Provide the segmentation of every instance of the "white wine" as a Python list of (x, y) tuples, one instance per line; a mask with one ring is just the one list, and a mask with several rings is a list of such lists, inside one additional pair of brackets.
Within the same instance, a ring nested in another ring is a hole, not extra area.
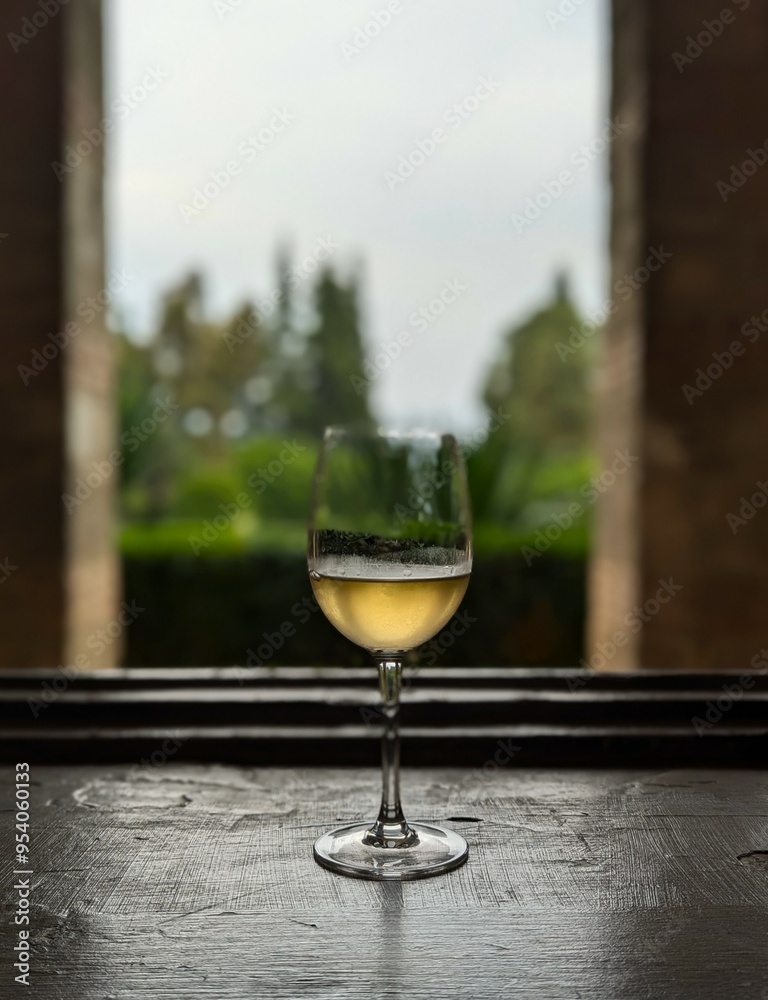
[(398, 714), (404, 654), (420, 647), (449, 623), (465, 594), (472, 566), (471, 520), (466, 475), (458, 442), (450, 435), (418, 431), (394, 431), (327, 427), (313, 483), (307, 553), (309, 576), (316, 601), (335, 630), (370, 653), (377, 666), (382, 704), (382, 799), (376, 822), (347, 824), (317, 839), (313, 855), (319, 864), (342, 875), (393, 881), (436, 875), (456, 868), (468, 858), (468, 843), (454, 831), (424, 823), (408, 824), (400, 803)]
[[(313, 591), (320, 607), (333, 626), (354, 643), (374, 652), (402, 652), (416, 648), (436, 634), (450, 619), (457, 609), (467, 589), (470, 574), (450, 575), (442, 568), (442, 575), (424, 575), (384, 579), (331, 576), (314, 572), (310, 574)], [(433, 574), (438, 569), (431, 566)]]

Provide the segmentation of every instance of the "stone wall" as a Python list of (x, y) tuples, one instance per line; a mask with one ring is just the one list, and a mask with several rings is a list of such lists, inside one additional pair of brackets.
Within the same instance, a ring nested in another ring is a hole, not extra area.
[(87, 300), (105, 288), (102, 196), (103, 144), (97, 144), (75, 169), (61, 170), (66, 147), (82, 140), (82, 130), (97, 128), (101, 118), (101, 10), (98, 0), (71, 0), (68, 5), (51, 5), (52, 14), (25, 0), (5, 0), (0, 9), (0, 38), (6, 50), (0, 63), (0, 146), (0, 302), (4, 328), (0, 340), (0, 440), (4, 460), (0, 488), (0, 565), (0, 633), (0, 666), (51, 666), (86, 656), (90, 666), (110, 665), (120, 653), (116, 644), (97, 654), (87, 639), (115, 616), (118, 600), (118, 562), (114, 546), (115, 476), (107, 477), (85, 502), (67, 506), (62, 499), (112, 451), (114, 436), (114, 379), (110, 344), (101, 310), (89, 319)]
[[(597, 539), (592, 568), (588, 655), (600, 644), (618, 646), (608, 665), (619, 668), (745, 669), (766, 643), (764, 602), (768, 594), (768, 512), (757, 508), (768, 473), (768, 323), (761, 318), (768, 307), (768, 123), (764, 110), (768, 83), (768, 0), (646, 2), (614, 0), (614, 112), (627, 116), (631, 128), (613, 146), (612, 283), (641, 267), (652, 248), (673, 255), (654, 273), (643, 275), (637, 291), (611, 318), (601, 373), (601, 448), (604, 461), (616, 446), (637, 448), (640, 460), (605, 498), (598, 512)], [(682, 587), (665, 603), (656, 601), (660, 580)], [(625, 618), (635, 608), (644, 608), (642, 627), (635, 632)], [(613, 642), (617, 632), (629, 633), (624, 647)], [(741, 500), (757, 493), (756, 504)]]

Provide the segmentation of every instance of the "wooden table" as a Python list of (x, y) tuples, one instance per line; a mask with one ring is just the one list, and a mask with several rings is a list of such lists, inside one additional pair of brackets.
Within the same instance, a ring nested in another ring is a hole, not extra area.
[(754, 771), (528, 771), (507, 766), (486, 777), (479, 771), (413, 769), (404, 773), (405, 810), (411, 817), (447, 821), (467, 837), (471, 852), (467, 866), (443, 877), (395, 885), (349, 880), (319, 868), (311, 858), (312, 839), (332, 825), (374, 816), (379, 777), (374, 770), (260, 769), (170, 763), (152, 768), (33, 766), (31, 777), (31, 985), (27, 994), (13, 982), (13, 874), (11, 768), (3, 769), (3, 889), (8, 915), (2, 920), (2, 997), (91, 998), (227, 998), (341, 1000), (348, 998), (541, 998), (545, 1000), (634, 1000), (638, 997), (768, 999), (768, 775)]

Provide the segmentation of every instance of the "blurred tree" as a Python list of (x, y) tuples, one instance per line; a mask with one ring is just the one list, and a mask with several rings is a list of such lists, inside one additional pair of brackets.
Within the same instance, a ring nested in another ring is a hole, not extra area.
[(537, 452), (551, 455), (584, 452), (591, 440), (592, 411), (590, 392), (593, 352), (589, 342), (562, 360), (557, 345), (566, 343), (574, 331), (578, 331), (582, 322), (570, 298), (566, 277), (560, 275), (556, 282), (555, 293), (550, 303), (521, 325), (513, 328), (507, 334), (501, 355), (488, 378), (483, 399), (493, 412), (501, 406), (510, 415), (501, 433)]
[(274, 305), (274, 311), (266, 328), (266, 356), (261, 375), (252, 387), (257, 398), (256, 404), (260, 407), (258, 424), (266, 430), (289, 429), (291, 422), (291, 415), (294, 409), (301, 358), (305, 350), (305, 337), (298, 324), (293, 293), (296, 281), (291, 269), (290, 256), (287, 247), (279, 247), (276, 258), (277, 286), (277, 299)]
[[(576, 470), (561, 476), (564, 489), (568, 490), (588, 466), (592, 437), (591, 379), (594, 355), (593, 345), (589, 342), (564, 358), (557, 348), (579, 330), (582, 322), (571, 300), (566, 277), (557, 277), (552, 301), (521, 325), (514, 327), (507, 333), (499, 359), (492, 368), (486, 383), (483, 399), (501, 423), (470, 462), (473, 491), (473, 504), (477, 515), (507, 520), (519, 520), (525, 507), (535, 500), (535, 483), (547, 466), (558, 465)], [(557, 476), (548, 478), (549, 489)]]
[(314, 290), (315, 319), (307, 334), (304, 353), (298, 358), (281, 387), (281, 401), (290, 415), (291, 425), (297, 431), (318, 437), (325, 425), (335, 423), (365, 423), (370, 421), (367, 384), (359, 392), (353, 385), (351, 376), (360, 374), (364, 360), (358, 303), (358, 287), (354, 280), (345, 286), (338, 281), (329, 267), (321, 272)]
[[(317, 436), (326, 423), (369, 420), (367, 392), (356, 393), (349, 375), (360, 372), (363, 362), (356, 283), (341, 284), (330, 270), (321, 271), (314, 288), (312, 319), (301, 324), (293, 294), (300, 277), (284, 249), (278, 253), (278, 283), (274, 294), (258, 308), (246, 302), (226, 324), (215, 324), (205, 319), (203, 281), (193, 273), (163, 296), (157, 334), (146, 346), (120, 336), (121, 365), (120, 418), (123, 435), (150, 418), (158, 399), (169, 400), (174, 410), (173, 419), (156, 428), (148, 439), (126, 457), (123, 478), (123, 512), (130, 518), (186, 517), (227, 492), (222, 486), (239, 477), (236, 441), (244, 446), (263, 439), (258, 461), (269, 462), (269, 449), (282, 449), (282, 435)], [(206, 475), (211, 477), (210, 490), (205, 484)], [(296, 508), (295, 497), (287, 506)]]
[(231, 321), (223, 326), (204, 321), (202, 279), (194, 273), (164, 297), (160, 326), (152, 349), (155, 374), (163, 381), (180, 407), (187, 432), (199, 437), (202, 449), (213, 455), (222, 455), (227, 439), (242, 436), (249, 428), (248, 412), (250, 408), (247, 390), (249, 380), (257, 375), (266, 355), (264, 330), (253, 306), (247, 302), (237, 311)]
[[(151, 415), (152, 405), (150, 392), (153, 379), (150, 353), (146, 349), (118, 333), (117, 338), (117, 349), (119, 380), (118, 405), (118, 418), (121, 435), (130, 434), (130, 428), (141, 424), (143, 420)], [(121, 439), (124, 450), (122, 472), (124, 485), (132, 483), (141, 475), (142, 457), (138, 449), (129, 451)]]
[(118, 333), (119, 378), (118, 407), (120, 451), (123, 459), (121, 467), (121, 508), (123, 517), (156, 520), (165, 515), (172, 501), (175, 479), (192, 458), (178, 421), (173, 399), (167, 388), (155, 375), (151, 348), (134, 342)]

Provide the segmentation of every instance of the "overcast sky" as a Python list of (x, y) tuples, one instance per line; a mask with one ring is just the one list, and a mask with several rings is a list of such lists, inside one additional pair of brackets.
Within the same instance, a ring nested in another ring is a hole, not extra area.
[[(110, 265), (132, 275), (119, 307), (137, 334), (152, 328), (159, 294), (194, 267), (204, 272), (212, 317), (225, 317), (242, 299), (265, 299), (275, 287), (274, 253), (279, 242), (290, 243), (298, 260), (312, 253), (321, 237), (339, 245), (332, 257), (342, 270), (361, 266), (364, 280), (363, 315), (371, 351), (408, 329), (414, 341), (373, 385), (373, 401), (383, 420), (472, 429), (483, 420), (477, 398), (504, 331), (548, 297), (556, 270), (569, 271), (579, 306), (591, 310), (603, 299), (606, 278), (607, 156), (579, 157), (578, 148), (599, 136), (607, 117), (607, 17), (605, 0), (574, 0), (571, 16), (548, 19), (561, 0), (488, 0), (478, 5), (452, 0), (111, 0), (107, 5), (107, 112), (117, 123), (108, 147), (108, 222)], [(515, 217), (565, 169), (573, 180), (541, 215), (521, 232)], [(466, 288), (425, 330), (408, 323), (410, 315), (437, 297), (448, 280)], [(406, 180), (400, 180), (397, 166), (436, 130), (443, 139)], [(229, 181), (207, 206), (192, 197), (214, 174)], [(363, 48), (365, 23), (389, 6), (392, 16)], [(134, 90), (130, 108), (112, 103), (145, 83), (154, 89)]]

